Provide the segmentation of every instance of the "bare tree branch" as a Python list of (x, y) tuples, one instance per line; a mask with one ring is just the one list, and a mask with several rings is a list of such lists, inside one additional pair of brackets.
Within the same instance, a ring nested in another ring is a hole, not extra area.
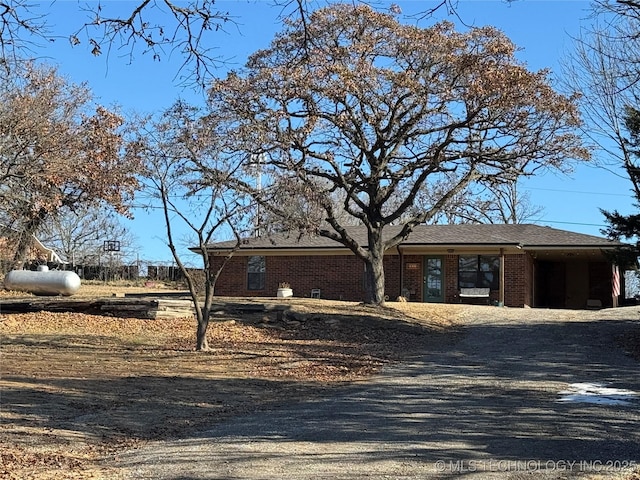
[(173, 54), (178, 54), (183, 61), (177, 73), (186, 75), (181, 79), (185, 83), (194, 82), (204, 87), (214, 75), (214, 69), (224, 62), (223, 56), (214, 54), (215, 48), (208, 46), (214, 43), (210, 41), (208, 34), (212, 32), (224, 31), (226, 25), (236, 23), (229, 11), (216, 9), (215, 0), (191, 0), (185, 5), (169, 0), (144, 0), (133, 9), (128, 16), (112, 16), (106, 12), (107, 7), (112, 5), (99, 3), (95, 6), (84, 8), (94, 18), (87, 22), (70, 37), (71, 43), (77, 46), (81, 41), (80, 36), (86, 37), (92, 54), (101, 55), (105, 49), (108, 53), (115, 47), (122, 49), (128, 48), (127, 57), (134, 62), (136, 51), (141, 48), (143, 54), (149, 54), (157, 61), (166, 60)]
[(27, 0), (0, 0), (0, 66), (7, 71), (21, 58), (26, 56), (35, 45), (34, 43), (37, 39), (48, 40), (48, 26), (46, 22), (46, 14), (37, 12), (38, 5), (31, 3)]

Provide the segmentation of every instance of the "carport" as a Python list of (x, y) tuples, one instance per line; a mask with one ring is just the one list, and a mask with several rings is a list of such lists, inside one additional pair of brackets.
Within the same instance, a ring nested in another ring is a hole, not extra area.
[(601, 250), (596, 249), (578, 250), (567, 251), (542, 250), (531, 253), (534, 259), (533, 272), (534, 279), (533, 288), (534, 307), (545, 308), (565, 308), (578, 309), (588, 307), (598, 308), (614, 306), (614, 299), (616, 291), (624, 296), (624, 280), (618, 276), (618, 285), (615, 289), (617, 267), (612, 265)]

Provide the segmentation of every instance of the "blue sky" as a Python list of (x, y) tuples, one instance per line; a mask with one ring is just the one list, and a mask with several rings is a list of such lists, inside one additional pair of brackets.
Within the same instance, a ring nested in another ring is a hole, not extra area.
[[(195, 103), (201, 101), (202, 96), (179, 85), (175, 78), (182, 58), (169, 55), (157, 62), (137, 51), (133, 63), (119, 51), (112, 51), (108, 59), (104, 56), (94, 57), (82, 46), (71, 48), (66, 40), (61, 39), (38, 50), (46, 61), (59, 67), (59, 72), (76, 82), (87, 82), (100, 103), (107, 105), (119, 105), (122, 110), (146, 113), (156, 112), (170, 106), (179, 96)], [(548, 68), (559, 76), (562, 58), (572, 47), (572, 38), (577, 35), (581, 25), (589, 25), (589, 3), (581, 0), (519, 0), (511, 4), (501, 1), (459, 0), (458, 13), (465, 24), (474, 26), (493, 25), (501, 29), (522, 49), (518, 55), (533, 70)], [(522, 190), (530, 192), (531, 202), (544, 208), (543, 216), (538, 223), (578, 232), (598, 235), (603, 223), (599, 208), (629, 213), (633, 201), (628, 180), (605, 170), (582, 164), (570, 175), (549, 174), (524, 181)], [(217, 3), (221, 10), (226, 10), (237, 19), (237, 26), (229, 25), (226, 32), (212, 32), (209, 40), (230, 68), (240, 68), (249, 54), (268, 45), (274, 34), (281, 29), (278, 17), (282, 10), (266, 1), (224, 0)], [(145, 260), (170, 261), (171, 255), (162, 236), (164, 230), (161, 218), (152, 212), (134, 211), (135, 220), (123, 222), (137, 238), (140, 249), (139, 257)], [(84, 19), (76, 1), (59, 1), (49, 7), (54, 32), (63, 35), (71, 34)], [(397, 1), (404, 14), (402, 21), (416, 23), (409, 15), (436, 3), (429, 0)], [(134, 2), (105, 0), (105, 9), (120, 9)], [(428, 27), (434, 19), (422, 19), (418, 24)], [(227, 70), (221, 68), (218, 75), (223, 76)], [(436, 18), (447, 16), (442, 10)], [(454, 22), (456, 17), (446, 17)]]

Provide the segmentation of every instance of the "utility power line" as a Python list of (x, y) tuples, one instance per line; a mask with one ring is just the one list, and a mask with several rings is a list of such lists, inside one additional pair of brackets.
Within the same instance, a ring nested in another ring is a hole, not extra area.
[(539, 223), (563, 224), (574, 225), (587, 226), (598, 227), (603, 228), (608, 226), (604, 224), (599, 224), (580, 222), (561, 221), (551, 220), (538, 220)]
[(522, 186), (523, 189), (529, 190), (548, 191), (562, 193), (571, 193), (589, 195), (614, 196), (633, 198), (633, 194), (630, 192), (629, 194), (598, 192), (581, 191), (560, 189), (543, 188)]

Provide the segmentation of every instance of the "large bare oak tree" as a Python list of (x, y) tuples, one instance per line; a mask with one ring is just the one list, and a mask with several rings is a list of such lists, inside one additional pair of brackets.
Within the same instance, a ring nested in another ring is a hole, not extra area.
[[(344, 245), (365, 262), (368, 303), (383, 304), (385, 296), (383, 255), (408, 236), (415, 226), (432, 218), (450, 198), (474, 182), (490, 184), (504, 182), (539, 170), (565, 168), (568, 160), (589, 158), (574, 130), (580, 124), (574, 100), (554, 92), (544, 71), (531, 72), (514, 57), (515, 45), (495, 27), (475, 28), (460, 34), (447, 21), (426, 29), (399, 23), (395, 15), (380, 13), (365, 5), (335, 5), (315, 11), (304, 20), (290, 20), (268, 48), (252, 54), (245, 69), (214, 83), (210, 91), (211, 109), (229, 114), (229, 138), (234, 138), (238, 147), (262, 154), (264, 171), (275, 189), (279, 183), (306, 184), (309, 198), (323, 207), (323, 218), (310, 218), (306, 229)], [(340, 209), (367, 227), (367, 243), (360, 244), (350, 236), (332, 200), (336, 191), (343, 200)], [(423, 184), (437, 185), (446, 180), (450, 183), (431, 204), (405, 218)], [(385, 226), (401, 221), (402, 227), (395, 236), (385, 235)], [(259, 194), (264, 195), (269, 191), (266, 185)]]

